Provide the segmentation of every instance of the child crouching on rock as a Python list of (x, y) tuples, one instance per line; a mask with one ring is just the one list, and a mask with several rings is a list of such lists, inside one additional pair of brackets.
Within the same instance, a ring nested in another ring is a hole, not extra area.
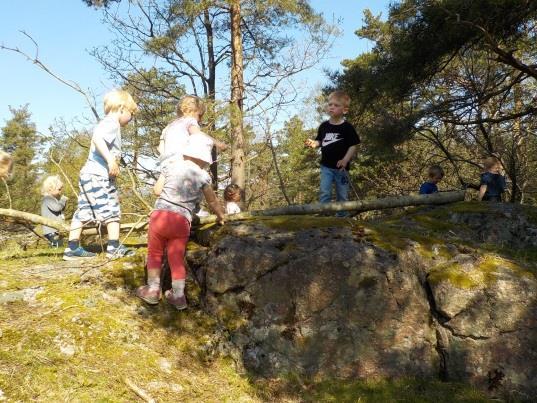
[(226, 214), (237, 214), (241, 212), (239, 204), (241, 200), (241, 191), (240, 187), (236, 184), (231, 184), (225, 187), (224, 193), (224, 197)]
[(212, 162), (211, 153), (213, 142), (210, 138), (202, 133), (191, 134), (183, 153), (183, 160), (175, 159), (163, 166), (161, 174), (163, 178), (161, 189), (154, 189), (159, 196), (155, 204), (155, 208), (151, 215), (149, 224), (148, 243), (147, 274), (148, 278), (147, 285), (139, 287), (135, 294), (148, 304), (158, 304), (161, 296), (161, 288), (160, 284), (163, 255), (166, 249), (172, 279), (172, 289), (166, 291), (164, 296), (168, 303), (178, 310), (183, 310), (188, 306), (184, 293), (186, 273), (184, 261), (186, 246), (189, 236), (193, 210), (204, 196), (210, 208), (217, 216), (219, 224), (224, 225), (224, 212), (211, 187), (211, 179), (206, 169)]
[[(67, 198), (66, 196), (62, 195), (63, 189), (63, 183), (57, 174), (53, 176), (48, 176), (44, 181), (42, 187), (42, 192), (43, 198), (41, 206), (41, 214), (43, 217), (52, 219), (58, 221), (64, 221), (64, 211), (66, 206)], [(43, 226), (43, 234), (51, 246), (55, 247), (59, 247), (62, 243), (57, 230), (47, 226)]]

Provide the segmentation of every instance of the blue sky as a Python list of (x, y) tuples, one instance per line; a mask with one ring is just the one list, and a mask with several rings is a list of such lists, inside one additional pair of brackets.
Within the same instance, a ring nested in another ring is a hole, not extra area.
[[(46, 65), (63, 78), (75, 81), (83, 88), (94, 92), (100, 101), (102, 94), (115, 86), (106, 73), (88, 52), (92, 48), (106, 45), (112, 36), (101, 22), (100, 12), (87, 7), (79, 0), (25, 0), (24, 7), (17, 1), (0, 1), (0, 43), (10, 47), (18, 47), (33, 56), (36, 48), (20, 31), (25, 31), (39, 43), (39, 56)], [(90, 117), (90, 113), (81, 96), (55, 80), (18, 54), (0, 49), (0, 126), (11, 117), (9, 106), (18, 107), (28, 103), (30, 111), (39, 131), (45, 132), (56, 118), (62, 118), (79, 127), (84, 117)], [(312, 91), (326, 82), (322, 68), (339, 69), (341, 60), (356, 57), (359, 53), (371, 49), (369, 43), (356, 37), (354, 31), (362, 25), (363, 9), (370, 8), (374, 13), (385, 12), (389, 0), (366, 1), (362, 0), (312, 0), (311, 4), (317, 10), (323, 13), (328, 20), (340, 20), (339, 26), (344, 35), (337, 38), (328, 58), (320, 65), (305, 74)]]

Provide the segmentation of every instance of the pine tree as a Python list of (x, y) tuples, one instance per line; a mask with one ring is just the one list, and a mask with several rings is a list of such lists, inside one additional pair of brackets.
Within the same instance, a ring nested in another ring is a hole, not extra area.
[[(1, 146), (12, 155), (14, 162), (13, 176), (8, 183), (11, 197), (14, 209), (37, 213), (40, 197), (37, 186), (38, 167), (35, 163), (36, 156), (39, 151), (39, 139), (36, 129), (35, 124), (30, 121), (31, 115), (28, 109), (28, 105), (18, 108), (9, 108), (13, 116), (2, 129)], [(2, 205), (6, 207), (7, 201), (7, 194), (3, 194), (1, 198)]]
[[(246, 157), (248, 146), (244, 131), (249, 119), (254, 121), (278, 105), (284, 105), (299, 96), (291, 78), (314, 65), (326, 54), (336, 31), (304, 0), (281, 0), (266, 2), (254, 0), (235, 1), (197, 0), (150, 0), (134, 3), (129, 7), (103, 7), (104, 18), (118, 38), (107, 47), (95, 50), (94, 54), (107, 70), (128, 86), (136, 85), (148, 92), (163, 91), (158, 87), (152, 87), (155, 82), (134, 82), (140, 75), (129, 75), (133, 70), (143, 71), (147, 59), (140, 58), (140, 54), (149, 56), (151, 65), (157, 66), (159, 77), (170, 77), (186, 87), (187, 91), (203, 97), (208, 101), (208, 114), (219, 118), (208, 122), (206, 129), (213, 137), (219, 128), (231, 134), (231, 167), (233, 181), (243, 186), (246, 175)], [(287, 31), (303, 37), (303, 44)], [(222, 114), (214, 110), (222, 108)]]

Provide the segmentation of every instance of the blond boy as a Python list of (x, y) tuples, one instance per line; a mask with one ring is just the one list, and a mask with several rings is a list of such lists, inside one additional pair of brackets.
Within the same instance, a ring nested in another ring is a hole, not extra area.
[[(64, 215), (64, 211), (66, 207), (67, 197), (63, 195), (63, 183), (58, 175), (53, 175), (48, 177), (44, 180), (41, 191), (43, 197), (41, 207), (41, 214), (43, 217), (58, 221), (62, 221), (65, 219)], [(56, 229), (43, 225), (43, 235), (49, 242), (50, 246), (57, 247), (61, 246), (62, 242), (58, 232)]]
[[(320, 203), (327, 203), (331, 201), (332, 197), (332, 188), (334, 183), (336, 190), (336, 201), (348, 201), (349, 180), (348, 173), (351, 159), (355, 156), (357, 145), (361, 142), (354, 126), (345, 120), (345, 115), (348, 111), (350, 103), (350, 98), (344, 91), (334, 91), (329, 96), (326, 111), (329, 116), (329, 120), (324, 122), (319, 126), (317, 136), (315, 140), (311, 139), (306, 140), (305, 145), (311, 148), (321, 148), (320, 175)], [(345, 216), (346, 212), (339, 212), (338, 216)]]
[(80, 237), (83, 225), (90, 222), (106, 225), (108, 234), (107, 257), (111, 258), (130, 255), (134, 253), (118, 243), (121, 217), (118, 194), (116, 186), (116, 178), (119, 173), (119, 161), (121, 153), (121, 133), (120, 128), (128, 124), (137, 110), (137, 106), (130, 94), (125, 91), (115, 90), (106, 94), (104, 98), (104, 110), (106, 115), (94, 129), (88, 158), (80, 173), (78, 207), (73, 216), (68, 245), (64, 252), (63, 260), (70, 260), (93, 257), (95, 254), (87, 251), (80, 246)]

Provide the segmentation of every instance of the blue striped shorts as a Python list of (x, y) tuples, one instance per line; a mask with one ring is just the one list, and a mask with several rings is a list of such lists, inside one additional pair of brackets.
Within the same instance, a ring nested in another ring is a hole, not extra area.
[(73, 216), (73, 219), (84, 223), (89, 222), (98, 222), (106, 224), (113, 222), (119, 222), (121, 217), (118, 192), (116, 187), (115, 180), (105, 177), (88, 174), (81, 174), (79, 181), (79, 187), (78, 206)]

